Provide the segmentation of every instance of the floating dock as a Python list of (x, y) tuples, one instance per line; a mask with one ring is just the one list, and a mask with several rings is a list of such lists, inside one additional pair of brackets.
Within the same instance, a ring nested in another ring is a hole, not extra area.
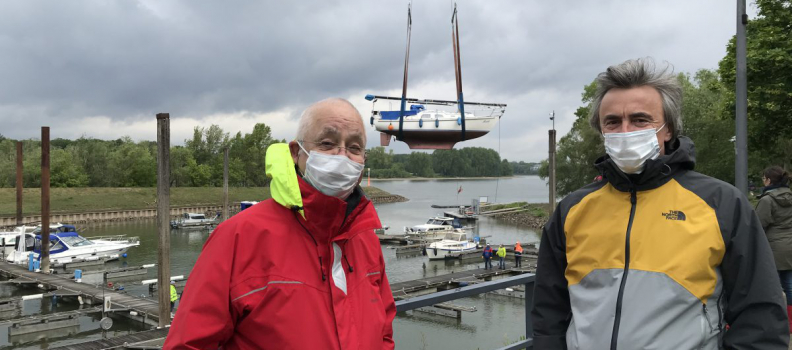
[(97, 287), (72, 280), (57, 274), (47, 274), (32, 272), (21, 266), (5, 262), (0, 262), (0, 273), (12, 279), (13, 283), (30, 283), (39, 284), (47, 289), (77, 295), (86, 303), (90, 305), (103, 303), (103, 296), (111, 299), (112, 309), (126, 310), (126, 312), (117, 312), (115, 313), (149, 325), (157, 326), (159, 317), (159, 306), (155, 300), (137, 297), (117, 292), (111, 289)]

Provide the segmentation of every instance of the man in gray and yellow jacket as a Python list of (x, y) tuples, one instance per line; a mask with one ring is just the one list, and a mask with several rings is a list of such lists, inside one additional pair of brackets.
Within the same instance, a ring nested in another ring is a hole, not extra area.
[(543, 231), (538, 261), (533, 311), (534, 347), (540, 349), (787, 349), (789, 336), (783, 298), (771, 252), (759, 221), (744, 195), (731, 185), (693, 171), (695, 160), (694, 145), (689, 138), (681, 136), (681, 88), (675, 76), (667, 69), (657, 70), (650, 59), (639, 59), (610, 67), (597, 78), (597, 94), (592, 104), (591, 125), (602, 134), (607, 155), (594, 164), (604, 178), (567, 196), (559, 204)]

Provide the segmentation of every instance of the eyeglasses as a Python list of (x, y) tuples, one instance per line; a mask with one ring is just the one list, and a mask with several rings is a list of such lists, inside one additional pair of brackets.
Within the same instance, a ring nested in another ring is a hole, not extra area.
[(357, 160), (365, 160), (367, 156), (367, 151), (363, 148), (357, 145), (353, 145), (348, 147), (344, 147), (340, 146), (336, 143), (331, 141), (320, 141), (318, 142), (314, 141), (296, 140), (299, 142), (304, 143), (308, 143), (316, 145), (317, 150), (323, 153), (335, 154), (339, 154), (342, 149), (344, 150), (350, 159)]

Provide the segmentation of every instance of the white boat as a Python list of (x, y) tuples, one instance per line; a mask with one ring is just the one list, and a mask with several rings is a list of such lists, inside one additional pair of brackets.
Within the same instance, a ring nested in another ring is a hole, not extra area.
[(415, 240), (438, 239), (443, 239), (447, 233), (456, 231), (454, 229), (459, 227), (454, 225), (454, 218), (444, 217), (434, 217), (427, 220), (426, 224), (418, 225), (409, 228), (405, 226), (405, 234), (410, 238)]
[(430, 260), (440, 260), (448, 258), (453, 258), (478, 249), (477, 243), (468, 240), (465, 232), (461, 230), (455, 230), (457, 231), (447, 233), (441, 241), (431, 243), (426, 249), (426, 254)]
[(176, 220), (171, 221), (170, 226), (175, 229), (186, 227), (204, 227), (218, 224), (219, 214), (212, 218), (207, 218), (205, 214), (195, 213), (185, 213)]
[[(54, 233), (50, 233), (50, 260), (51, 266), (58, 266), (68, 263), (81, 261), (106, 260), (115, 260), (124, 255), (129, 248), (139, 246), (139, 240), (136, 236), (128, 238), (123, 236), (95, 237), (89, 240), (79, 235), (73, 225), (57, 224)], [(18, 238), (13, 250), (6, 259), (10, 262), (20, 264), (27, 264), (28, 256), (32, 253), (37, 260), (41, 252), (41, 231), (39, 227), (34, 233), (26, 233), (22, 235), (23, 239)]]
[[(491, 131), (498, 121), (500, 115), (496, 113), (487, 115), (477, 115), (465, 112), (465, 138), (461, 140), (462, 130), (462, 125), (461, 113), (438, 110), (426, 110), (424, 105), (411, 105), (409, 111), (405, 111), (402, 123), (403, 140), (412, 149), (451, 149), (456, 142), (474, 139), (485, 135)], [(398, 136), (400, 111), (372, 111), (371, 123), (377, 131), (381, 131), (381, 146), (388, 146), (392, 136)]]
[[(4, 247), (8, 246), (11, 247), (15, 245), (16, 239), (20, 234), (33, 233), (38, 226), (22, 225), (24, 226), (19, 226), (15, 228), (11, 231), (0, 232), (0, 247)], [(52, 225), (52, 227), (56, 225)]]

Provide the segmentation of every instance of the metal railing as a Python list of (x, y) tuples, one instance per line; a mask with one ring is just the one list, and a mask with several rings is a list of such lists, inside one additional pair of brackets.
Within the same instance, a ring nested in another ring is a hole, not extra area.
[(527, 273), (493, 281), (484, 282), (457, 288), (397, 301), (396, 306), (397, 312), (403, 312), (429, 306), (458, 299), (477, 295), (517, 285), (525, 285), (525, 326), (526, 328), (525, 339), (497, 350), (506, 350), (529, 349), (533, 349), (533, 341), (532, 337), (533, 331), (530, 314), (533, 297), (533, 286), (535, 279), (535, 275)]

